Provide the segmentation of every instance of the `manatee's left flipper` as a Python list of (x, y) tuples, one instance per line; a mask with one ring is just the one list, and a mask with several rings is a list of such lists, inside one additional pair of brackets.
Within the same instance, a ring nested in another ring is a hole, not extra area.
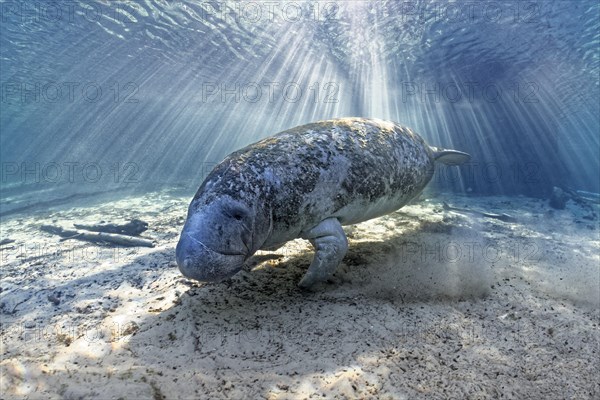
[(315, 254), (312, 262), (307, 272), (298, 285), (302, 288), (308, 288), (318, 282), (324, 281), (332, 275), (347, 252), (348, 246), (347, 239), (340, 223), (336, 218), (329, 218), (322, 221), (316, 226), (301, 236), (310, 240), (315, 249)]

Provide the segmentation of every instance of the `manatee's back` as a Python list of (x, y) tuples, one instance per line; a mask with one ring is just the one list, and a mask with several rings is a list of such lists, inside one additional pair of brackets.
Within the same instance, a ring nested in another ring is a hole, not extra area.
[(342, 224), (355, 223), (388, 213), (399, 208), (421, 191), (431, 177), (433, 165), (430, 149), (419, 136), (396, 124), (375, 120), (356, 118), (346, 118), (308, 124), (291, 129), (251, 145), (232, 154), (217, 169), (229, 176), (223, 182), (232, 196), (237, 192), (246, 193), (260, 191), (265, 203), (272, 213), (274, 236), (283, 241), (298, 237), (303, 230), (309, 229), (324, 219), (332, 216), (339, 218)]
[(331, 203), (327, 209), (327, 214), (338, 218), (342, 224), (356, 223), (380, 216), (396, 210), (404, 205), (421, 191), (431, 178), (433, 171), (433, 161), (431, 149), (421, 138), (409, 129), (394, 123), (375, 119), (353, 118), (345, 118), (326, 122), (330, 127), (325, 129), (326, 135), (322, 142), (323, 146), (336, 155), (334, 165), (325, 173), (327, 181), (331, 184), (316, 190), (312, 197), (328, 199)]

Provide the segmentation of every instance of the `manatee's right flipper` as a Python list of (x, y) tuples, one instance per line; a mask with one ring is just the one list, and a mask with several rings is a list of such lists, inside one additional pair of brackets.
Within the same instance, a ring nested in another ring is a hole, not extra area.
[(454, 150), (444, 149), (439, 148), (431, 146), (431, 150), (433, 151), (434, 161), (449, 165), (459, 165), (469, 161), (470, 159), (470, 155), (466, 153)]
[(347, 252), (348, 246), (347, 239), (340, 223), (336, 218), (328, 218), (319, 223), (316, 227), (305, 233), (302, 237), (310, 240), (315, 249), (315, 254), (312, 262), (307, 272), (298, 285), (305, 289), (310, 287), (316, 283), (324, 281), (331, 276)]

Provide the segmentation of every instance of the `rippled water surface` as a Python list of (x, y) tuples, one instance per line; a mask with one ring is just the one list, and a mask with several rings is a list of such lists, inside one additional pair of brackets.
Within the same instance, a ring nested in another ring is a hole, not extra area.
[(553, 185), (600, 192), (598, 180), (599, 8), (597, 1), (401, 2), (392, 1), (252, 2), (174, 1), (155, 0), (114, 1), (37, 2), (2, 1), (0, 35), (2, 99), (1, 128), (2, 185), (5, 189), (63, 184), (66, 191), (97, 190), (118, 187), (143, 189), (168, 184), (197, 185), (216, 162), (237, 148), (284, 129), (310, 121), (345, 116), (377, 117), (398, 121), (415, 129), (431, 144), (462, 149), (474, 155), (471, 163), (458, 171), (442, 171), (435, 183), (441, 187), (484, 193), (546, 195)]

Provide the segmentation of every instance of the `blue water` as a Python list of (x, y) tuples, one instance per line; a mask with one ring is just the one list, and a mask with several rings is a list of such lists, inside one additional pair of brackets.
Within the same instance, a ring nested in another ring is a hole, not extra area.
[(224, 2), (145, 0), (116, 2), (87, 0), (83, 1), (1, 1), (0, 46), (0, 130), (1, 186), (4, 198), (16, 192), (58, 188), (65, 193), (99, 192), (108, 190), (141, 191), (178, 185), (192, 194), (212, 167), (231, 151), (279, 131), (310, 121), (347, 116), (377, 117), (401, 122), (419, 132), (430, 144), (468, 151), (473, 161), (459, 168), (441, 169), (432, 183), (434, 189), (481, 194), (548, 196), (553, 186), (600, 193), (599, 53), (600, 9), (597, 1), (542, 1), (448, 2), (422, 1)]

